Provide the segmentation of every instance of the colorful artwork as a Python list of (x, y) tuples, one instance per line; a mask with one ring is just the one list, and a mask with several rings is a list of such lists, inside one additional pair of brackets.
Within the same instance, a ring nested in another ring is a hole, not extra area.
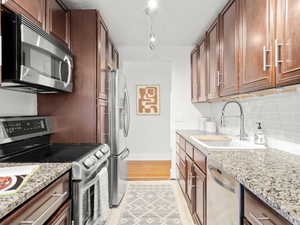
[(160, 113), (160, 86), (158, 85), (138, 85), (137, 88), (137, 114), (140, 115), (159, 115)]

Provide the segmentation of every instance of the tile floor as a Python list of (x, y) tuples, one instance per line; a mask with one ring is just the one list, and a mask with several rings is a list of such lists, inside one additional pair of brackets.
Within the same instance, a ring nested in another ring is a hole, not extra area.
[[(185, 200), (182, 192), (177, 182), (178, 181), (171, 180), (169, 181), (132, 181), (128, 183), (133, 184), (139, 184), (143, 183), (148, 184), (170, 184), (174, 192), (176, 200), (176, 203), (178, 208), (182, 223), (182, 225), (194, 225), (192, 218)], [(112, 209), (110, 213), (110, 218), (106, 224), (107, 225), (119, 225), (119, 221), (122, 213), (126, 204), (126, 199), (127, 195), (126, 194), (120, 206), (117, 208)]]

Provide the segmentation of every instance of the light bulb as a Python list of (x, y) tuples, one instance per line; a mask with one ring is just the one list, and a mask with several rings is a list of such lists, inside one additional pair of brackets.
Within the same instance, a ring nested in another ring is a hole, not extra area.
[(147, 7), (149, 11), (154, 11), (158, 8), (158, 4), (157, 0), (148, 0)]
[(152, 32), (150, 35), (150, 39), (149, 39), (151, 43), (152, 43), (156, 42), (156, 38), (154, 34)]

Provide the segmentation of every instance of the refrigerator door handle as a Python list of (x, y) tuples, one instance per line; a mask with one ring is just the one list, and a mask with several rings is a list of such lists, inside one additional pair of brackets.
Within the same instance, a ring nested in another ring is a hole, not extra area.
[(124, 94), (124, 117), (123, 121), (124, 125), (124, 136), (127, 137), (129, 133), (130, 123), (130, 108), (129, 97), (127, 89), (125, 89)]

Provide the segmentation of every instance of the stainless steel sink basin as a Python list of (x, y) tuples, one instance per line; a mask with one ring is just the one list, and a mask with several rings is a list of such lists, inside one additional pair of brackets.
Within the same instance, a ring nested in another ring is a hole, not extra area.
[(236, 138), (229, 139), (224, 141), (225, 140), (219, 141), (203, 141), (196, 137), (198, 136), (191, 136), (191, 138), (204, 148), (218, 150), (261, 150), (266, 149), (266, 146), (262, 145), (257, 145), (249, 141), (242, 141)]

